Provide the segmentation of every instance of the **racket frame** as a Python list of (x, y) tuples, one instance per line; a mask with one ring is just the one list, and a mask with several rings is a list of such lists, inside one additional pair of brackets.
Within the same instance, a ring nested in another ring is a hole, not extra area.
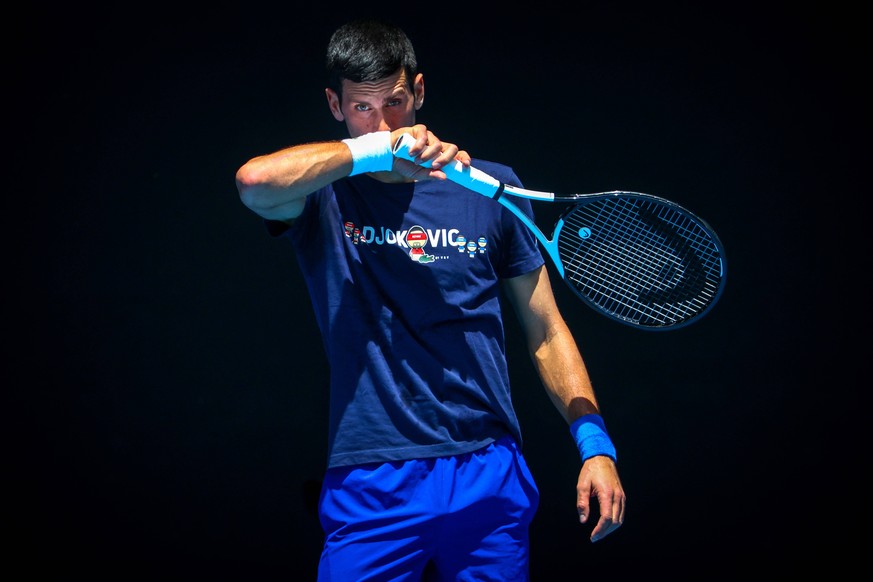
[[(493, 199), (512, 212), (535, 236), (546, 252), (557, 272), (578, 297), (602, 314), (612, 319), (639, 329), (656, 331), (680, 328), (700, 319), (718, 302), (725, 285), (726, 265), (723, 245), (713, 229), (699, 217), (675, 202), (646, 193), (618, 190), (605, 192), (567, 195), (558, 195), (553, 192), (537, 191), (503, 183), (486, 173), (474, 167), (466, 167), (458, 160), (440, 168), (450, 180), (479, 194)], [(704, 307), (685, 319), (658, 325), (646, 325), (635, 319), (622, 316), (609, 310), (580, 291), (567, 277), (566, 269), (559, 253), (559, 238), (567, 217), (579, 207), (598, 199), (611, 198), (638, 199), (651, 202), (656, 205), (670, 208), (692, 222), (707, 235), (716, 249), (719, 266), (718, 280), (714, 291)], [(552, 238), (548, 238), (533, 220), (510, 200), (509, 196), (544, 202), (557, 202), (576, 203), (563, 211), (553, 228)], [(410, 134), (405, 134), (396, 141), (394, 148), (395, 157), (414, 162), (416, 158), (408, 153), (415, 140)], [(428, 168), (430, 162), (419, 164)]]

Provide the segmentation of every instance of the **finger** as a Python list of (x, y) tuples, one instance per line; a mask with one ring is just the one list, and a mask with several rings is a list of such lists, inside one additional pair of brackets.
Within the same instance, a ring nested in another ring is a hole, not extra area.
[(624, 495), (609, 495), (601, 494), (598, 500), (601, 511), (601, 516), (593, 530), (591, 536), (591, 541), (595, 542), (605, 537), (617, 529), (623, 524), (624, 516)]
[(427, 137), (426, 144), (423, 150), (419, 153), (418, 157), (419, 161), (426, 161), (430, 160), (432, 163), (442, 152), (443, 148), (443, 144), (435, 135), (430, 132), (427, 132)]
[(442, 149), (441, 153), (433, 160), (432, 166), (435, 170), (453, 162), (458, 152), (458, 148), (456, 145), (443, 142), (441, 145)]
[(418, 157), (427, 145), (429, 139), (430, 133), (423, 124), (418, 124), (414, 126), (413, 125), (411, 134), (415, 138), (415, 142), (410, 146), (409, 151), (410, 155)]
[(592, 543), (596, 542), (608, 535), (616, 527), (611, 517), (601, 516), (591, 534), (590, 539)]
[(577, 497), (576, 506), (579, 517), (579, 521), (583, 524), (587, 522), (590, 514), (590, 488), (581, 484), (577, 488)]
[(472, 163), (472, 159), (468, 152), (460, 149), (454, 159), (461, 162), (465, 167), (469, 167)]
[(579, 520), (582, 524), (586, 523), (589, 517), (590, 513), (589, 509), (588, 504), (577, 503), (577, 511), (579, 516)]
[(626, 501), (623, 495), (615, 503), (616, 510), (614, 513), (614, 520), (617, 524), (616, 528), (617, 527), (624, 523), (624, 519), (625, 513)]
[(601, 494), (598, 498), (600, 513), (600, 517), (592, 530), (590, 537), (591, 542), (595, 542), (606, 536), (609, 532), (613, 524), (613, 513), (615, 508), (611, 497)]

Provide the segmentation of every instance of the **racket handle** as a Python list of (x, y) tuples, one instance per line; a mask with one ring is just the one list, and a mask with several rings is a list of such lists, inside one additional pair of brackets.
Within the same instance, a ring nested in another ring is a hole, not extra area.
[[(450, 180), (480, 194), (493, 198), (500, 188), (501, 184), (498, 180), (484, 172), (472, 167), (466, 167), (460, 162), (456, 160), (440, 169)], [(396, 141), (393, 151), (395, 157), (414, 162), (416, 157), (409, 155), (409, 148), (415, 143), (415, 139), (411, 134), (405, 133)], [(428, 168), (431, 164), (431, 160), (418, 165)]]

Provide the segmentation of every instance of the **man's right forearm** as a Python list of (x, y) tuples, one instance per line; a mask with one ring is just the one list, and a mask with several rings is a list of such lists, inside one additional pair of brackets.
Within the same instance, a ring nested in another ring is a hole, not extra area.
[(352, 169), (352, 156), (348, 146), (339, 141), (302, 144), (251, 159), (237, 171), (236, 182), (241, 200), (252, 211), (265, 218), (276, 220), (288, 220), (298, 217), (303, 207), (303, 201), (307, 195), (332, 182), (349, 175)]

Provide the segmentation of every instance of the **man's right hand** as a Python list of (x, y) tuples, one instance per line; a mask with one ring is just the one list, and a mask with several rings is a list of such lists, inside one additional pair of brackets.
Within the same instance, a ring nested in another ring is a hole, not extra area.
[[(409, 149), (409, 153), (416, 158), (415, 163), (406, 160), (395, 158), (393, 171), (406, 177), (416, 180), (438, 179), (445, 180), (447, 175), (439, 169), (456, 160), (468, 168), (471, 163), (471, 157), (466, 151), (460, 150), (457, 145), (439, 139), (422, 124), (418, 124), (414, 126), (399, 128), (391, 132), (391, 140), (394, 145), (403, 134), (410, 134), (415, 138), (415, 142)], [(430, 167), (424, 167), (420, 164), (431, 161)]]

